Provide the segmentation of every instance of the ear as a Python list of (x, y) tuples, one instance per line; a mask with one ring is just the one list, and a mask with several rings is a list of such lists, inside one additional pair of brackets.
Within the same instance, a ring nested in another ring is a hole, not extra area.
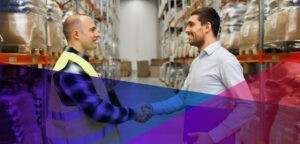
[(72, 37), (75, 39), (79, 39), (79, 31), (77, 30), (73, 30), (72, 33)]
[(206, 33), (210, 33), (208, 32), (212, 31), (212, 27), (210, 22), (207, 22), (204, 26), (204, 32)]

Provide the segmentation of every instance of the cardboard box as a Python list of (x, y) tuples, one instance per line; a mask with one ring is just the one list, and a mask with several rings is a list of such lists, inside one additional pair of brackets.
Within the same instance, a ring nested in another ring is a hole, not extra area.
[(240, 37), (240, 47), (244, 47), (252, 45), (258, 45), (258, 36), (259, 32), (258, 34), (259, 29), (258, 20), (252, 20), (248, 21), (245, 21), (242, 27), (241, 26)]
[(161, 66), (163, 62), (163, 60), (159, 59), (151, 59), (151, 66)]
[(149, 68), (149, 64), (148, 60), (144, 60), (142, 61), (137, 61), (137, 71), (138, 77), (148, 77), (150, 74)]
[[(285, 40), (289, 41), (300, 40), (300, 8), (295, 9), (291, 8), (288, 11), (287, 15), (285, 16), (287, 16), (286, 33), (287, 31), (285, 38)], [(282, 19), (282, 21), (286, 21), (285, 19)]]
[(127, 77), (131, 75), (132, 69), (131, 62), (129, 61), (121, 61), (120, 64), (121, 77)]
[(159, 77), (159, 74), (160, 66), (150, 66), (150, 73), (151, 77)]

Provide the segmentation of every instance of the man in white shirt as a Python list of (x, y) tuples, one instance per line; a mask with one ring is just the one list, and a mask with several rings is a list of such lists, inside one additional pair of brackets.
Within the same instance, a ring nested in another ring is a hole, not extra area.
[[(187, 105), (199, 105), (216, 108), (228, 108), (233, 110), (220, 124), (208, 132), (189, 133), (188, 136), (196, 138), (196, 144), (210, 144), (217, 143), (229, 136), (238, 132), (242, 125), (249, 121), (255, 112), (256, 108), (253, 102), (253, 99), (243, 75), (243, 70), (239, 62), (234, 55), (233, 55), (220, 45), (220, 43), (217, 39), (217, 35), (220, 27), (220, 18), (216, 11), (212, 8), (201, 8), (194, 11), (188, 21), (185, 31), (189, 37), (189, 43), (194, 46), (198, 47), (199, 52), (199, 56), (195, 58), (191, 65), (190, 70), (183, 87), (180, 93), (164, 101), (153, 103), (150, 105), (144, 105), (140, 107), (145, 113), (145, 121), (153, 115), (168, 114), (179, 110), (183, 108)], [(196, 91), (199, 94), (195, 94)]]

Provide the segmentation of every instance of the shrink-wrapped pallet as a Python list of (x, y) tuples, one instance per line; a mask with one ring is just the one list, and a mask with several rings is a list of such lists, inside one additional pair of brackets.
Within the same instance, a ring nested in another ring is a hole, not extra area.
[(2, 50), (10, 52), (31, 53), (32, 48), (33, 49), (40, 49), (45, 50), (46, 48), (46, 40), (45, 27), (46, 21), (45, 17), (35, 13), (0, 13), (0, 28), (1, 26), (0, 33), (2, 34), (3, 40), (3, 45)]
[(258, 43), (258, 30), (259, 32), (258, 20), (256, 19), (255, 19), (248, 21), (244, 22), (244, 23), (241, 29), (240, 36), (240, 48), (241, 50), (248, 49), (257, 49)]
[(239, 53), (242, 54), (256, 53), (256, 52), (258, 45), (258, 34), (259, 30), (258, 17), (259, 8), (258, 7), (258, 0), (252, 0), (248, 3), (248, 7), (246, 13), (244, 17), (244, 22), (241, 28), (240, 33), (240, 46)]
[(222, 28), (220, 35), (220, 41), (223, 47), (224, 47), (227, 49), (237, 49), (239, 48), (240, 34), (239, 36), (241, 25), (242, 27), (243, 22), (243, 18), (244, 14), (246, 11), (246, 4), (244, 3), (229, 3), (223, 8), (222, 13), (223, 13)]
[(276, 9), (272, 12), (272, 10), (268, 16), (267, 14), (267, 18), (265, 22), (265, 43), (282, 42), (289, 41), (293, 41), (300, 40), (300, 1), (298, 0), (284, 0), (280, 1), (276, 1), (279, 3), (277, 3), (278, 7), (272, 9)]
[(275, 42), (280, 41), (284, 41), (285, 37), (286, 29), (285, 30), (286, 24), (287, 11), (285, 10), (283, 10), (272, 14), (268, 16), (266, 21), (265, 22), (265, 43)]
[(47, 39), (48, 53), (52, 54), (56, 54), (61, 53), (65, 44), (66, 46), (65, 39), (62, 28), (62, 13), (56, 3), (49, 1), (47, 4)]
[(12, 52), (29, 53), (33, 50), (46, 51), (46, 34), (45, 30), (46, 22), (46, 8), (45, 1), (41, 0), (2, 0), (0, 3), (0, 33), (3, 34), (3, 46), (0, 52)]
[[(287, 12), (286, 17), (287, 15), (286, 31), (285, 40), (287, 41), (291, 41), (300, 40), (300, 6), (298, 7), (291, 7), (287, 9)], [(282, 21), (284, 21), (283, 19)]]

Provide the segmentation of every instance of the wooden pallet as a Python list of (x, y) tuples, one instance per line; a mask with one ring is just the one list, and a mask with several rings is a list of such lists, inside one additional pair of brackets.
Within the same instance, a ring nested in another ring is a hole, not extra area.
[(234, 55), (239, 55), (239, 49), (227, 49), (228, 51)]
[(55, 51), (51, 51), (53, 52), (48, 52), (48, 55), (56, 57), (60, 56), (61, 52)]
[(35, 48), (31, 49), (31, 54), (36, 55), (43, 55), (47, 53), (48, 52), (44, 49)]
[(27, 54), (38, 55), (42, 55), (46, 53), (46, 49), (38, 48), (30, 48), (27, 46), (23, 44), (15, 44), (17, 45), (9, 44), (2, 44), (0, 48), (0, 52), (3, 53), (14, 53)]
[(239, 49), (239, 55), (245, 55), (254, 54), (254, 55), (258, 53), (257, 50), (258, 52), (257, 48), (247, 48), (243, 49)]
[(296, 51), (300, 51), (300, 40), (295, 40), (297, 41), (280, 41), (265, 43), (264, 46), (264, 51), (268, 53), (269, 52), (280, 52), (287, 51), (285, 52)]
[(283, 49), (271, 48), (264, 48), (263, 52), (266, 53), (280, 53), (285, 51)]
[(30, 54), (31, 53), (29, 49), (27, 49), (25, 45), (12, 45), (2, 44), (0, 51), (2, 53), (23, 53), (28, 54), (26, 53)]
[(60, 56), (61, 52), (62, 54), (63, 49), (62, 48), (60, 49), (56, 48), (52, 46), (48, 46), (47, 50), (48, 54), (48, 55), (56, 57)]

